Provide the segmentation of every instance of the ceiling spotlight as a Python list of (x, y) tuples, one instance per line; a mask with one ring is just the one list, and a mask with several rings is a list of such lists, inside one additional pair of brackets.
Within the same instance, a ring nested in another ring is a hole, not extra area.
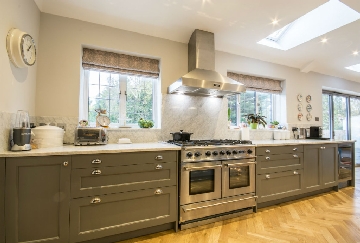
[(360, 53), (358, 51), (354, 51), (353, 54), (355, 56), (356, 56)]
[(328, 40), (326, 38), (322, 38), (321, 41), (321, 43), (326, 43)]
[(272, 22), (273, 25), (277, 25), (279, 22), (279, 20), (275, 19), (273, 19)]

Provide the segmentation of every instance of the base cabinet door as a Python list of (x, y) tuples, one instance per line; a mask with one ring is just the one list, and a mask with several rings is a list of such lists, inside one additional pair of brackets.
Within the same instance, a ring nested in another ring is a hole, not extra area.
[(5, 160), (4, 158), (0, 158), (0, 242), (5, 242)]
[(70, 187), (70, 156), (48, 156), (44, 157), (34, 157), (6, 158), (6, 190), (5, 209), (6, 231), (6, 243), (12, 243), (25, 242), (29, 243), (38, 242), (65, 243), (69, 241), (69, 209)]
[(332, 186), (336, 186), (338, 183), (338, 148), (336, 144), (326, 144), (321, 147), (322, 168), (322, 183), (325, 187)]
[(320, 149), (321, 145), (308, 145), (304, 146), (304, 190), (309, 191), (321, 189), (321, 177), (322, 173), (321, 159), (320, 154), (321, 156)]
[(300, 193), (302, 188), (302, 170), (295, 170), (293, 171), (289, 171), (259, 175), (257, 175), (256, 191), (257, 191), (258, 198), (257, 202), (260, 203), (283, 198), (290, 196), (296, 195)]
[(134, 191), (90, 197), (80, 198), (71, 200), (70, 209), (70, 242), (77, 242), (95, 239), (103, 237), (154, 226), (177, 221), (176, 186), (158, 188)]

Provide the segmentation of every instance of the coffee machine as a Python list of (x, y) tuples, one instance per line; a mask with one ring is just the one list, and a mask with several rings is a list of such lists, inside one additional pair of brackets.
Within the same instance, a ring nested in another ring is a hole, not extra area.
[(31, 141), (31, 131), (28, 112), (21, 110), (17, 112), (15, 124), (12, 130), (11, 151), (26, 151), (31, 150), (30, 139)]

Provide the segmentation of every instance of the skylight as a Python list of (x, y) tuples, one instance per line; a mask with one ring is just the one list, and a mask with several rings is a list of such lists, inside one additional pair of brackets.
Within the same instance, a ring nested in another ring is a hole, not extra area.
[(280, 29), (256, 43), (283, 50), (288, 50), (308, 41), (355, 21), (360, 19), (360, 14), (338, 0), (329, 0), (328, 2), (309, 12), (291, 23)]
[(356, 72), (360, 72), (360, 64), (355, 64), (357, 65), (353, 65), (345, 68)]

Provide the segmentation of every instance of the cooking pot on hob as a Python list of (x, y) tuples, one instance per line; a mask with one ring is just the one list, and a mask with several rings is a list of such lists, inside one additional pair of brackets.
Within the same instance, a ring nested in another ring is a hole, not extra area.
[(192, 134), (194, 133), (183, 132), (183, 130), (180, 130), (180, 132), (170, 133), (173, 137), (173, 141), (188, 141), (192, 140), (190, 138), (191, 134)]

